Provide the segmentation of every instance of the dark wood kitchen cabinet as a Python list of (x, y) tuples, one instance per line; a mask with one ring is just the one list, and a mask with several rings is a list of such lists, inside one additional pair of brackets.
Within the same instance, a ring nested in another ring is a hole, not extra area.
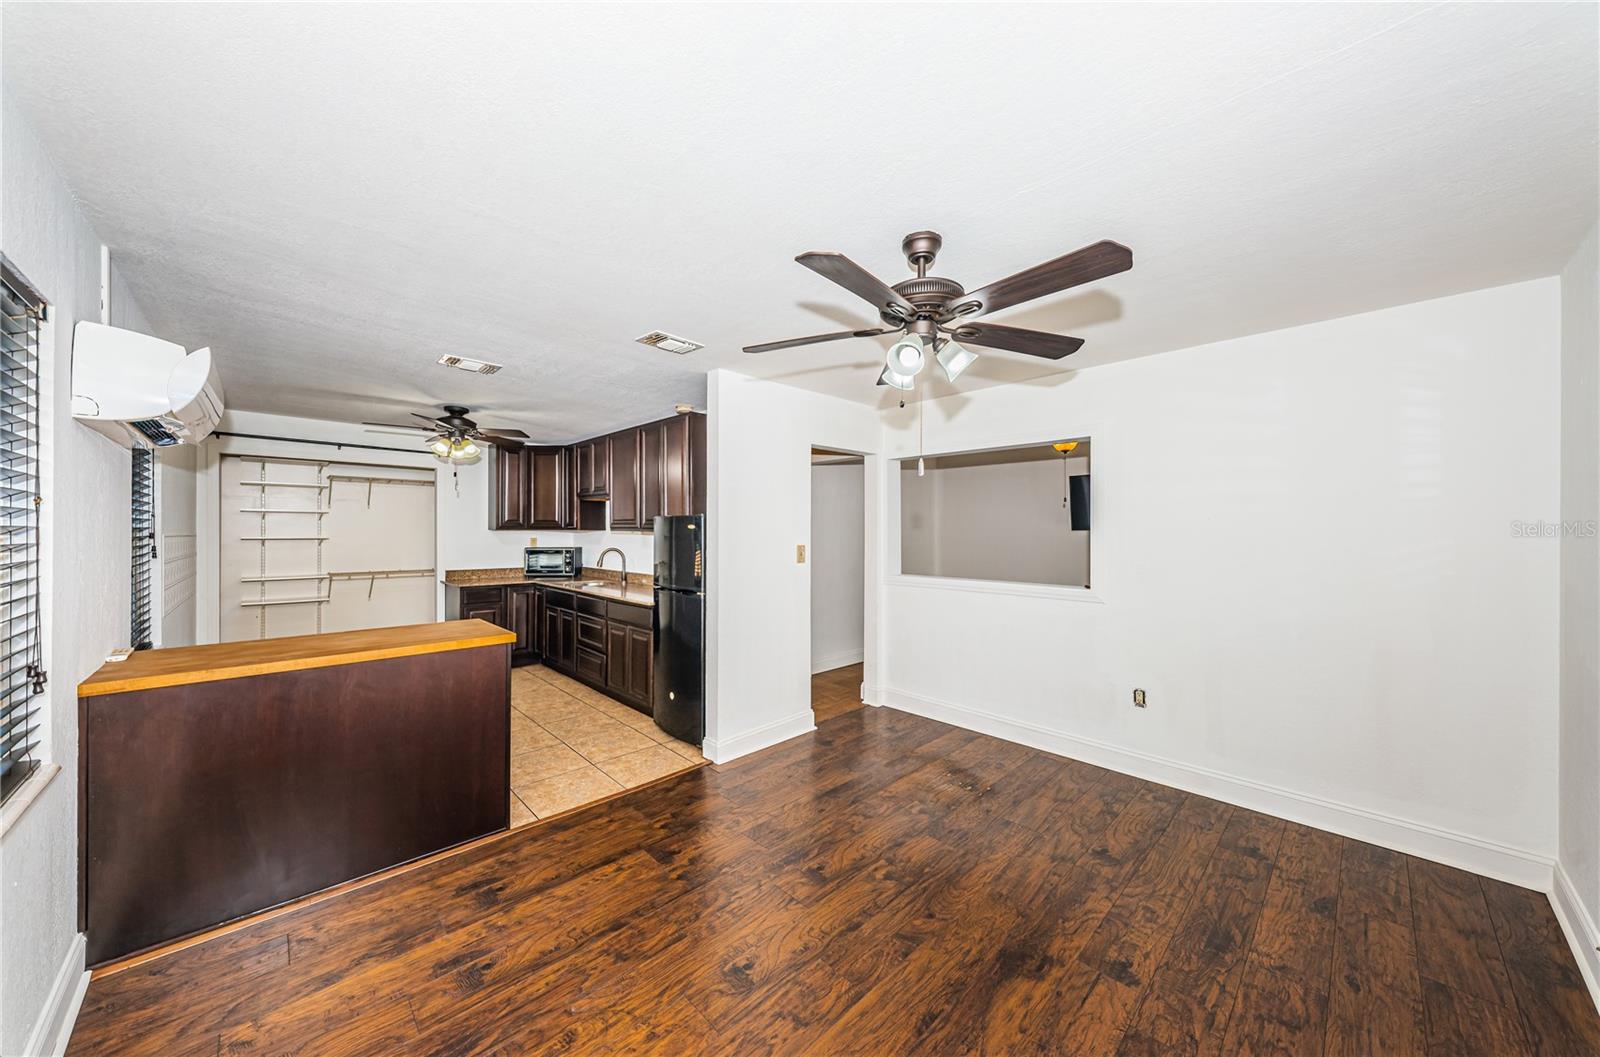
[(643, 427), (635, 427), (613, 434), (609, 439), (610, 475), (610, 527), (614, 530), (637, 530), (648, 525), (641, 521), (643, 473), (640, 438)]
[(490, 485), (489, 504), (489, 526), (492, 530), (525, 529), (529, 513), (528, 493), (529, 477), (527, 449), (511, 449), (490, 445), (487, 453)]
[(647, 714), (651, 712), (653, 638), (651, 624), (651, 611), (640, 607), (614, 603), (609, 606), (606, 636), (606, 691)]
[(568, 592), (549, 590), (540, 592), (544, 595), (543, 646), (542, 658), (545, 665), (564, 674), (573, 675), (576, 671), (576, 614), (573, 608), (573, 595)]
[(646, 530), (653, 529), (654, 518), (664, 513), (663, 460), (666, 422), (655, 422), (639, 427), (640, 442), (639, 473), (639, 527)]
[(568, 479), (570, 475), (570, 449), (540, 446), (527, 448), (527, 528), (570, 529), (576, 527), (575, 516), (569, 496)]
[(489, 505), (489, 525), (493, 530), (552, 529), (570, 529), (576, 527), (576, 512), (569, 485), (572, 458), (570, 449), (544, 446), (529, 446), (515, 449), (492, 446), (488, 450), (490, 484)]
[(535, 662), (540, 659), (543, 627), (542, 601), (543, 594), (536, 585), (512, 585), (504, 588), (506, 614), (509, 620), (509, 629), (517, 636), (513, 645), (512, 664), (517, 665)]
[(510, 619), (506, 609), (505, 591), (497, 586), (486, 587), (464, 587), (455, 589), (457, 593), (452, 603), (447, 589), (447, 611), (449, 619), (477, 619), (510, 630)]
[(493, 530), (526, 530), (535, 529), (651, 531), (655, 517), (705, 513), (706, 431), (705, 415), (688, 413), (562, 447), (489, 448), (489, 525)]
[(676, 416), (661, 423), (663, 432), (661, 469), (662, 485), (662, 516), (676, 516), (706, 513), (706, 419), (701, 413)]
[(603, 499), (610, 495), (610, 468), (609, 437), (600, 437), (580, 442), (575, 446), (575, 461), (577, 477), (577, 493), (580, 498)]

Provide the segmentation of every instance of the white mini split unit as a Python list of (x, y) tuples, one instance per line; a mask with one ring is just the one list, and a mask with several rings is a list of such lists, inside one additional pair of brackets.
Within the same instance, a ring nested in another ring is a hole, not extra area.
[(223, 392), (209, 347), (187, 353), (182, 346), (132, 331), (86, 321), (77, 323), (74, 330), (72, 374), (72, 416), (126, 447), (164, 446), (182, 443), (197, 443), (214, 431), (224, 409)]

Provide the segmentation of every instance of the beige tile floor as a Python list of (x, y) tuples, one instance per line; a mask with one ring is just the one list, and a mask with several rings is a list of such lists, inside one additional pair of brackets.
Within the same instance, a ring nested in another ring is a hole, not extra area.
[(661, 731), (648, 716), (547, 668), (534, 666), (512, 670), (512, 769), (511, 827), (520, 826), (707, 762), (698, 749)]

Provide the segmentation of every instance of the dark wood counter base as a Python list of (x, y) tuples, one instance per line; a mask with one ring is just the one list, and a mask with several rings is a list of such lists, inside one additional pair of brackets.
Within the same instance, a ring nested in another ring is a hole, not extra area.
[(88, 964), (100, 964), (414, 859), (507, 827), (509, 796), (509, 645), (497, 645), (81, 698), (81, 924), (88, 936)]

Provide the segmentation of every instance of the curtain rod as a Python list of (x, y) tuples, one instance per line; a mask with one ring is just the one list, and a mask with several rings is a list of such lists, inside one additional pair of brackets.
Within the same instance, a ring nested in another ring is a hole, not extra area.
[(414, 449), (347, 442), (338, 442), (301, 438), (290, 438), (249, 433), (238, 433), (218, 430), (210, 435), (221, 437), (231, 437), (245, 439), (259, 439), (286, 443), (311, 444), (344, 448), (390, 451), (424, 456), (427, 452)]

